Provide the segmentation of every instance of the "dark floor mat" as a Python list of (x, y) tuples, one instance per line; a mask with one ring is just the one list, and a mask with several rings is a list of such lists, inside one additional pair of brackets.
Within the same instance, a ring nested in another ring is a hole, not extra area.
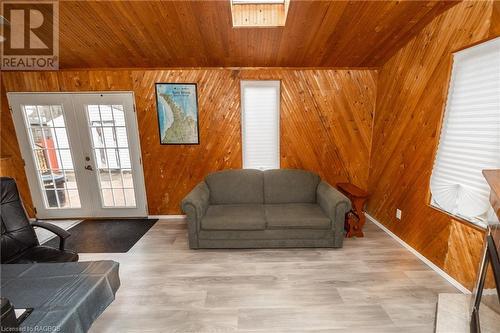
[[(123, 219), (101, 220), (93, 220), (89, 219), (81, 222), (67, 230), (72, 234), (66, 241), (66, 249), (74, 250), (79, 253), (124, 253), (129, 251), (134, 245), (157, 221), (157, 219)], [(59, 244), (59, 238), (55, 237), (42, 245), (50, 246), (58, 248)]]

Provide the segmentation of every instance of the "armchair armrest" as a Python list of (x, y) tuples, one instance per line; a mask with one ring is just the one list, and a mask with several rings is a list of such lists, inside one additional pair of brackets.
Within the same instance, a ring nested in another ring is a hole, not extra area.
[(209, 204), (210, 192), (208, 187), (206, 183), (202, 181), (182, 200), (181, 204), (181, 208), (183, 212), (187, 215), (188, 222), (189, 242), (191, 248), (198, 248), (198, 232), (200, 229), (200, 223), (208, 208)]
[(341, 231), (342, 235), (344, 230), (345, 214), (351, 210), (351, 201), (346, 196), (326, 182), (325, 181), (321, 181), (317, 189), (317, 201), (321, 208), (327, 215), (331, 220), (333, 224), (332, 226), (334, 230)]
[(57, 235), (60, 239), (60, 243), (59, 248), (60, 250), (64, 250), (65, 246), (65, 241), (71, 234), (67, 231), (53, 224), (48, 223), (44, 222), (36, 221), (35, 222), (31, 222), (31, 225), (34, 226), (42, 228), (48, 230), (53, 233)]

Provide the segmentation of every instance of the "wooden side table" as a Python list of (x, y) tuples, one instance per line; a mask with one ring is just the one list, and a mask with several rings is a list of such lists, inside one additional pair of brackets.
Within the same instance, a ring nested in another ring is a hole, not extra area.
[(337, 188), (351, 200), (352, 204), (352, 210), (346, 214), (346, 225), (347, 237), (349, 238), (354, 236), (359, 237), (364, 237), (362, 230), (366, 220), (364, 213), (364, 207), (365, 203), (368, 198), (369, 194), (365, 191), (352, 184), (348, 183), (338, 183)]

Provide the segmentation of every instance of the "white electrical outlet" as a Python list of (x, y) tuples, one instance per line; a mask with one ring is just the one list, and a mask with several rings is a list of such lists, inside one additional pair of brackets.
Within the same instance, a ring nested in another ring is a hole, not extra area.
[(402, 212), (400, 209), (396, 209), (396, 218), (399, 220), (401, 220)]

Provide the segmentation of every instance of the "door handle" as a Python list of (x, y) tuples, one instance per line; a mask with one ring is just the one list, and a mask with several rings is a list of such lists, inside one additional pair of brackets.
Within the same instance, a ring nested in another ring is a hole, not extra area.
[(91, 165), (86, 165), (85, 168), (86, 170), (93, 171), (93, 169)]

